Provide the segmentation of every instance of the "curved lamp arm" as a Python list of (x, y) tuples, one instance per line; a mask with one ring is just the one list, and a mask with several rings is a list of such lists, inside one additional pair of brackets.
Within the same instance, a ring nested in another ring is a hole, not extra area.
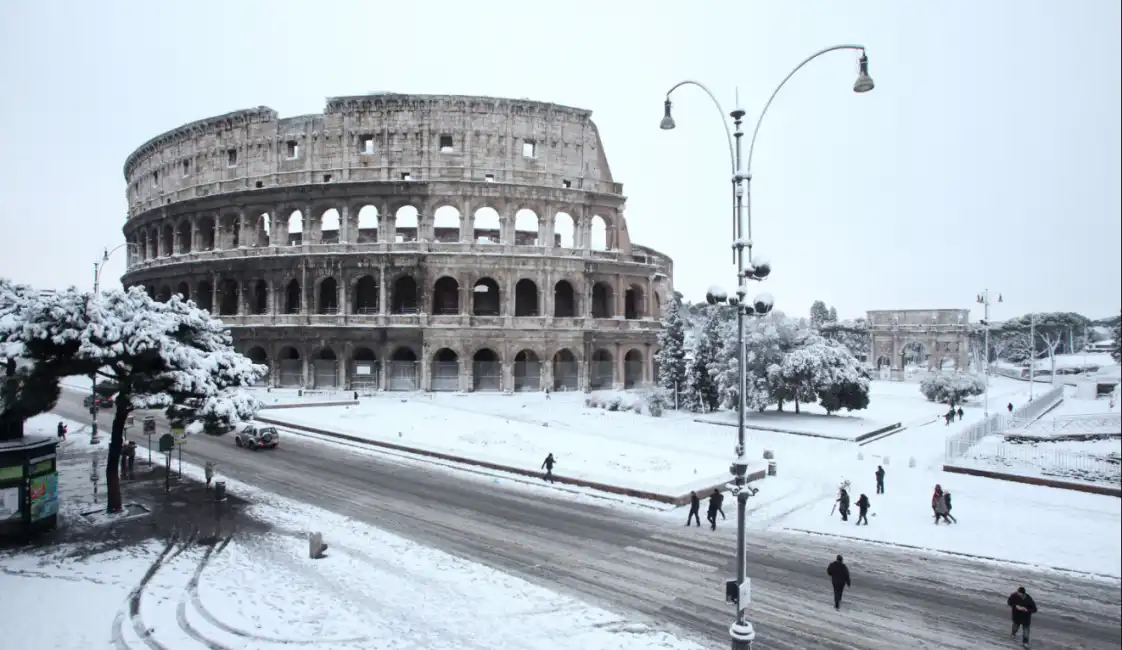
[(712, 101), (719, 113), (719, 117), (726, 134), (730, 158), (730, 166), (734, 177), (737, 173), (737, 171), (732, 134), (726, 119), (726, 114), (715, 96), (705, 85), (700, 82), (692, 80), (685, 80), (676, 84), (667, 91), (666, 98), (669, 100), (671, 94), (677, 89), (682, 86), (689, 85), (696, 86), (706, 93)]
[(791, 77), (806, 65), (813, 60), (824, 54), (840, 50), (854, 50), (864, 52), (866, 47), (859, 45), (846, 44), (848, 45), (837, 45), (826, 48), (815, 53), (808, 57), (796, 66), (780, 83), (773, 92), (765, 105), (758, 118), (750, 143), (747, 164), (745, 171), (750, 174), (755, 142), (763, 119), (773, 101), (779, 92)]

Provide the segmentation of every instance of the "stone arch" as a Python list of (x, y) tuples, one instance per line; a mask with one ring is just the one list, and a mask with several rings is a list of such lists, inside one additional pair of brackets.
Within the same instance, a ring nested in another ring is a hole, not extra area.
[(557, 282), (554, 287), (554, 317), (574, 318), (579, 314), (577, 294), (572, 284), (568, 280), (562, 279)]
[(914, 365), (926, 368), (929, 364), (931, 360), (931, 350), (923, 341), (912, 339), (904, 343), (900, 350), (903, 363), (901, 367), (905, 368), (910, 365)]
[(298, 245), (304, 242), (305, 219), (303, 213), (298, 209), (292, 211), (287, 218), (288, 230), (288, 241), (282, 243), (293, 246)]
[(597, 214), (593, 214), (590, 220), (589, 237), (589, 248), (593, 250), (608, 250), (611, 244), (609, 233), (609, 219), (603, 215)]
[(568, 212), (560, 211), (554, 215), (553, 228), (553, 240), (552, 244), (556, 247), (567, 248), (575, 248), (575, 241), (576, 231), (575, 222), (572, 216)]
[(172, 223), (165, 223), (161, 229), (160, 246), (160, 257), (171, 256), (175, 254), (174, 239), (174, 229)]
[(629, 285), (625, 291), (624, 302), (624, 318), (628, 320), (633, 320), (646, 317), (644, 301), (644, 289), (639, 285), (634, 283)]
[(407, 346), (399, 346), (392, 353), (388, 366), (387, 389), (397, 391), (412, 391), (419, 389), (418, 378), (418, 357), (415, 351)]
[(158, 256), (158, 227), (155, 226), (148, 230), (146, 237), (146, 241), (147, 259), (156, 259)]
[(435, 210), (433, 214), (433, 225), (434, 241), (439, 242), (452, 243), (460, 241), (460, 237), (462, 225), (462, 216), (460, 212), (456, 207), (449, 205), (442, 205)]
[(286, 346), (281, 348), (277, 356), (277, 365), (278, 371), (277, 375), (278, 385), (281, 387), (298, 387), (303, 385), (303, 362), (299, 351), (294, 346)]
[(212, 312), (214, 304), (214, 288), (209, 281), (204, 280), (199, 283), (195, 301), (197, 307), (205, 311)]
[(641, 385), (644, 381), (645, 362), (643, 353), (640, 350), (632, 348), (626, 352), (624, 359), (624, 389), (630, 389), (635, 388)]
[(514, 356), (513, 378), (514, 382), (513, 391), (535, 391), (540, 390), (541, 362), (537, 353), (529, 349), (522, 349)]
[(593, 352), (590, 364), (589, 381), (589, 388), (592, 390), (603, 390), (612, 388), (614, 380), (614, 361), (611, 353), (607, 349), (599, 348)]
[(484, 277), (479, 279), (474, 283), (472, 291), (472, 314), (476, 316), (497, 316), (501, 314), (501, 292), (498, 283), (490, 277)]
[(333, 348), (329, 346), (325, 346), (316, 353), (312, 361), (313, 377), (313, 384), (314, 388), (333, 389), (338, 388), (338, 379), (339, 359)]
[(351, 365), (349, 375), (351, 379), (351, 389), (356, 390), (373, 390), (379, 385), (379, 372), (377, 356), (373, 350), (364, 346), (354, 347), (351, 356)]
[(171, 289), (169, 285), (164, 285), (158, 290), (156, 301), (167, 303), (171, 298), (172, 294)]
[(320, 243), (325, 244), (335, 244), (341, 242), (340, 233), (340, 227), (341, 227), (339, 211), (335, 208), (329, 208), (323, 212), (320, 218)]
[(453, 276), (441, 276), (434, 284), (432, 298), (432, 315), (458, 315), (460, 311), (460, 287), (458, 282)]
[(418, 314), (420, 305), (419, 301), (420, 297), (419, 287), (414, 276), (407, 274), (403, 274), (395, 279), (391, 294), (391, 314)]
[(155, 301), (157, 292), (157, 290), (154, 286), (150, 285), (143, 285), (146, 293), (151, 300)]
[(252, 346), (246, 351), (245, 356), (254, 364), (267, 366), (268, 371), (256, 380), (255, 385), (268, 385), (272, 370), (266, 350), (260, 346)]
[(326, 315), (339, 313), (339, 293), (337, 280), (331, 275), (320, 280), (316, 288), (316, 313)]
[(226, 212), (219, 215), (220, 229), (222, 233), (229, 235), (228, 240), (230, 244), (229, 248), (234, 249), (238, 248), (242, 243), (240, 240), (240, 215), (235, 212)]
[(516, 245), (529, 245), (536, 246), (541, 244), (539, 237), (539, 217), (536, 211), (529, 208), (521, 208), (515, 213), (514, 224), (514, 228), (515, 232), (514, 237)]
[(662, 307), (662, 301), (658, 292), (654, 291), (651, 295), (654, 310), (651, 316), (657, 319), (661, 320), (663, 316)]
[(135, 246), (137, 261), (142, 262), (146, 261), (148, 258), (147, 243), (147, 236), (145, 230), (138, 230), (134, 235), (133, 239)]
[(237, 315), (240, 298), (240, 288), (238, 282), (232, 279), (226, 279), (220, 280), (218, 293), (219, 303), (219, 315), (228, 316)]
[(552, 359), (553, 385), (553, 391), (574, 391), (579, 390), (579, 364), (573, 352), (565, 347), (555, 352)]
[(188, 253), (192, 252), (192, 224), (188, 219), (182, 219), (176, 225), (176, 249), (182, 253)]
[(892, 364), (891, 359), (886, 355), (879, 355), (876, 360), (876, 369), (890, 368)]
[(215, 249), (215, 220), (213, 215), (204, 215), (197, 218), (195, 224), (200, 251), (210, 251)]
[(474, 391), (498, 391), (502, 389), (502, 365), (500, 355), (489, 347), (484, 347), (475, 351), (472, 357), (472, 375)]
[(251, 313), (258, 315), (266, 314), (270, 312), (269, 305), (269, 284), (263, 279), (257, 279), (253, 284), (251, 303)]
[(256, 238), (256, 245), (259, 247), (267, 247), (273, 245), (272, 238), (272, 221), (269, 212), (264, 212), (259, 214), (255, 222)]
[(191, 296), (190, 288), (188, 282), (180, 282), (176, 289), (176, 293), (181, 296), (184, 301), (190, 300)]
[(299, 280), (293, 278), (285, 285), (284, 304), (284, 314), (299, 314), (302, 310), (302, 288)]
[(495, 208), (488, 206), (477, 208), (473, 215), (473, 222), (472, 243), (487, 243), (496, 244), (501, 243), (501, 219), (499, 213)]
[(395, 222), (396, 242), (400, 243), (411, 242), (415, 242), (419, 240), (419, 214), (417, 208), (412, 205), (403, 205), (396, 210), (394, 216)]
[(459, 391), (459, 379), (460, 371), (459, 354), (450, 348), (445, 347), (436, 351), (432, 356), (430, 372), (431, 391)]
[(380, 216), (377, 206), (367, 204), (360, 207), (357, 214), (358, 243), (373, 243), (379, 241), (379, 228)]
[(538, 288), (536, 284), (533, 280), (526, 278), (522, 278), (516, 283), (515, 290), (515, 317), (535, 317), (541, 315), (540, 308), (540, 298)]
[(359, 277), (354, 287), (352, 306), (353, 313), (364, 315), (373, 315), (379, 313), (379, 304), (380, 296), (378, 283), (372, 275), (368, 274)]
[(614, 317), (614, 299), (613, 290), (610, 284), (604, 281), (598, 281), (593, 285), (592, 292), (592, 303), (591, 307), (592, 317), (605, 319)]

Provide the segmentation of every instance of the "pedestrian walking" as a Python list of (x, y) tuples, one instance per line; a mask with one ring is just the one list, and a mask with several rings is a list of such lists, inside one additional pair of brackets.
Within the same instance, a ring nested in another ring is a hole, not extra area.
[(132, 479), (135, 478), (135, 474), (134, 470), (137, 448), (136, 441), (129, 441), (126, 447), (127, 468), (128, 478)]
[(61, 421), (57, 424), (57, 437), (62, 440), (66, 439), (67, 430), (67, 426)]
[(1011, 402), (1007, 404), (1007, 409), (1009, 413), (1012, 413), (1014, 409), (1014, 407)]
[(870, 502), (865, 494), (861, 494), (859, 498), (856, 502), (856, 504), (859, 510), (859, 515), (856, 524), (861, 525), (863, 521), (866, 526), (868, 525), (867, 517), (867, 513), (870, 507)]
[(847, 491), (842, 487), (839, 492), (839, 496), (837, 500), (838, 510), (841, 516), (842, 521), (844, 522), (848, 521), (849, 508), (850, 504), (850, 498)]
[(545, 397), (546, 401), (551, 399), (550, 395), (551, 391), (547, 386), (545, 389)]
[(717, 488), (714, 488), (709, 498), (708, 506), (707, 519), (711, 526), (711, 530), (716, 530), (716, 515), (722, 508), (723, 496)]
[(882, 466), (878, 465), (878, 467), (875, 473), (876, 481), (876, 494), (884, 494), (885, 490), (884, 485), (885, 471)]
[(944, 519), (951, 523), (957, 523), (956, 518), (951, 513), (952, 505), (951, 498), (951, 494), (949, 491), (945, 491), (943, 495), (943, 499), (945, 506), (945, 510)]
[(945, 425), (948, 426), (952, 423), (956, 412), (952, 409), (944, 414)]
[[(937, 484), (931, 500), (931, 505), (934, 515), (934, 523), (938, 524), (941, 519), (946, 519), (946, 503), (941, 486)], [(951, 523), (948, 519), (946, 523)]]
[(210, 488), (212, 480), (214, 476), (215, 468), (215, 461), (206, 461), (204, 468), (205, 479), (206, 485), (206, 489)]
[(962, 408), (960, 406), (957, 410), (957, 412), (958, 420), (961, 421), (962, 420), (964, 416), (964, 412)]
[(690, 526), (691, 522), (696, 522), (696, 526), (700, 527), (700, 520), (699, 515), (700, 501), (698, 496), (695, 491), (691, 491), (690, 496), (690, 509), (688, 514), (686, 526)]
[(833, 589), (834, 601), (835, 610), (839, 610), (844, 588), (851, 586), (850, 574), (848, 568), (843, 562), (843, 557), (839, 554), (834, 562), (829, 565), (827, 569), (828, 576), (830, 576)]
[(119, 477), (122, 479), (128, 479), (127, 450), (127, 445), (123, 445), (120, 452), (119, 463)]
[(1023, 586), (1009, 596), (1007, 603), (1012, 612), (1012, 625), (1011, 638), (1015, 639), (1018, 631), (1022, 633), (1022, 644), (1027, 646), (1030, 641), (1031, 616), (1037, 612), (1037, 607), (1033, 599)]
[(554, 482), (552, 470), (556, 462), (552, 453), (549, 453), (543, 462), (541, 467), (545, 469), (545, 474), (543, 475), (543, 479), (552, 483)]

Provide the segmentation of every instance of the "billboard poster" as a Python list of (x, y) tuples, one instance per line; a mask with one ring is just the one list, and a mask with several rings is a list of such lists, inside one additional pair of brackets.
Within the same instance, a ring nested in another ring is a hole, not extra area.
[(29, 492), (31, 513), (30, 520), (34, 521), (55, 515), (58, 511), (58, 473), (51, 473), (31, 478), (29, 485)]
[(20, 487), (14, 487), (10, 488), (0, 488), (0, 521), (12, 518), (17, 518), (21, 515), (20, 492)]

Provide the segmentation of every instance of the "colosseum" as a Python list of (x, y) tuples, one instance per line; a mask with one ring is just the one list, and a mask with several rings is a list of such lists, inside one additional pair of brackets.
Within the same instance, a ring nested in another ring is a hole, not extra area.
[(614, 180), (591, 111), (525, 100), (459, 96), (375, 94), (328, 99), (324, 113), (282, 119), (268, 106), (244, 110), (187, 124), (151, 139), (129, 156), (124, 165), (129, 209), (123, 231), (129, 250), (124, 286), (142, 285), (158, 300), (179, 293), (228, 323), (239, 351), (270, 368), (267, 385), (326, 389), (467, 391), (582, 390), (637, 387), (652, 382), (661, 308), (672, 291), (672, 262), (665, 254), (631, 243), (625, 219), (623, 185)]

